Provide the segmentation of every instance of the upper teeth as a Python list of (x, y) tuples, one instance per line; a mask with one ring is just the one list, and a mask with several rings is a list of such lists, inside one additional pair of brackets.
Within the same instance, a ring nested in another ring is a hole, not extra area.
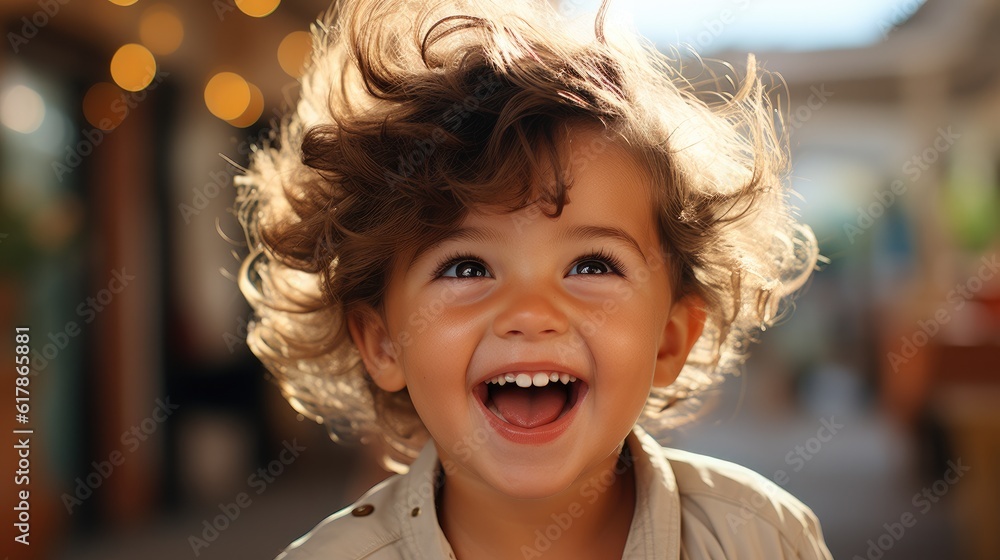
[(507, 383), (515, 383), (520, 387), (529, 387), (533, 385), (539, 387), (545, 386), (550, 382), (561, 382), (565, 384), (578, 380), (569, 374), (552, 372), (549, 373), (541, 372), (535, 373), (510, 373), (502, 374), (490, 379), (486, 380), (486, 384), (493, 384), (504, 385)]

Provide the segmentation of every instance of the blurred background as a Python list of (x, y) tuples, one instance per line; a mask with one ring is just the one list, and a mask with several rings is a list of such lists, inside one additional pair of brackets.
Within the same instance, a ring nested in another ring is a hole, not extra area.
[[(297, 98), (297, 78), (309, 49), (307, 26), (328, 6), (324, 0), (3, 0), (0, 13), (6, 43), (0, 50), (0, 318), (4, 441), (1, 447), (0, 552), (12, 558), (64, 559), (273, 558), (284, 546), (386, 476), (364, 449), (339, 446), (288, 406), (243, 343), (249, 312), (232, 279), (245, 248), (232, 211), (236, 168)], [(671, 445), (738, 461), (780, 484), (815, 509), (835, 558), (1000, 558), (1000, 97), (1000, 0), (851, 0), (832, 4), (783, 0), (657, 1), (614, 1), (613, 17), (629, 20), (663, 49), (682, 43), (741, 68), (749, 51), (785, 79), (798, 205), (828, 258), (785, 322), (769, 331), (741, 375), (727, 380), (701, 422), (678, 431)], [(14, 363), (17, 327), (29, 327), (32, 368), (28, 401), (16, 402)], [(553, 0), (560, 11), (574, 18), (595, 10), (594, 0)], [(29, 547), (16, 543), (18, 517), (30, 521)], [(29, 428), (30, 451), (16, 445)], [(30, 490), (28, 505), (19, 508), (21, 490)], [(29, 404), (23, 424), (14, 406)], [(19, 452), (31, 458), (18, 475)]]

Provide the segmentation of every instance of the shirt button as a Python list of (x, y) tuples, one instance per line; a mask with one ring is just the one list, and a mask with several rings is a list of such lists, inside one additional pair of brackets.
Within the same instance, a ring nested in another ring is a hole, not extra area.
[(411, 516), (414, 517), (418, 516), (420, 512), (420, 508), (419, 507), (415, 507), (411, 512)]
[(351, 514), (356, 517), (362, 517), (367, 516), (374, 512), (374, 506), (368, 504), (364, 504), (357, 507), (352, 510)]

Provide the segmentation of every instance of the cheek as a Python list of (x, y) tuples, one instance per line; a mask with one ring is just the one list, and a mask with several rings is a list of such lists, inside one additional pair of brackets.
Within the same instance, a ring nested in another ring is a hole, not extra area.
[(588, 313), (590, 317), (604, 317), (606, 325), (600, 327), (595, 334), (599, 338), (624, 350), (629, 349), (636, 351), (643, 349), (655, 350), (648, 347), (655, 345), (661, 332), (666, 303), (664, 297), (651, 291), (648, 286), (641, 285), (620, 290), (611, 297), (606, 298), (598, 305), (592, 306)]
[(410, 328), (412, 342), (411, 347), (415, 349), (419, 348), (424, 354), (431, 354), (426, 358), (435, 359), (445, 358), (454, 359), (464, 354), (478, 342), (477, 332), (481, 330), (482, 317), (476, 313), (466, 312), (453, 308), (445, 308), (435, 313), (428, 313), (420, 317), (422, 328), (416, 329)]
[(401, 355), (404, 376), (411, 395), (416, 400), (430, 400), (439, 404), (442, 393), (466, 392), (467, 383), (467, 369), (479, 338), (475, 334), (477, 327), (474, 319), (446, 308), (438, 310), (428, 305), (414, 312), (417, 320), (411, 321), (411, 327), (407, 329), (409, 344), (404, 346)]
[(613, 305), (606, 305), (600, 310), (607, 318), (604, 324), (588, 333), (588, 343), (595, 355), (598, 371), (604, 371), (612, 381), (608, 386), (622, 406), (641, 406), (648, 395), (648, 388), (652, 383), (656, 362), (656, 357), (665, 324), (662, 297), (640, 287), (634, 290), (632, 298), (615, 300)]

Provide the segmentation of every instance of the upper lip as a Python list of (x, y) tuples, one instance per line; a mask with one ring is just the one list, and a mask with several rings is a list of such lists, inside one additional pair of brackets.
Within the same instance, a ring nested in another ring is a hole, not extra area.
[(529, 373), (542, 372), (551, 373), (551, 372), (568, 374), (582, 381), (587, 382), (586, 378), (573, 368), (555, 362), (543, 361), (534, 361), (530, 362), (515, 362), (506, 364), (493, 369), (487, 373), (483, 374), (471, 384), (474, 387), (482, 383), (499, 375), (510, 373)]

